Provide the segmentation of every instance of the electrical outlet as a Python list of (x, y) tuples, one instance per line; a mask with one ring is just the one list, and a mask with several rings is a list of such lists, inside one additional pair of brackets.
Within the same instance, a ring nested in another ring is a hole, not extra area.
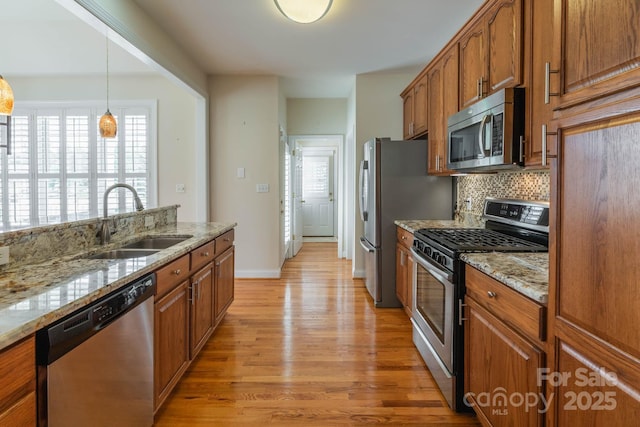
[(465, 204), (465, 210), (470, 211), (472, 207), (472, 200), (470, 199), (466, 199), (464, 200)]
[(145, 217), (145, 222), (144, 224), (146, 228), (149, 228), (154, 227), (155, 223), (155, 220), (153, 216), (152, 215), (148, 215), (146, 216)]
[(7, 246), (2, 246), (4, 247), (0, 247), (0, 265), (8, 264), (9, 263), (10, 253), (10, 248)]
[(184, 193), (186, 191), (185, 188), (185, 184), (176, 184), (176, 192), (179, 193)]

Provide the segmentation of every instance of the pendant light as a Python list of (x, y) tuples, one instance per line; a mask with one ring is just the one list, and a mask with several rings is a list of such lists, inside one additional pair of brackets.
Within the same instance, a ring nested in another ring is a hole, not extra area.
[(275, 4), (283, 15), (294, 22), (306, 24), (315, 22), (322, 18), (330, 9), (333, 0), (274, 0)]
[(0, 115), (10, 116), (12, 114), (14, 106), (14, 97), (12, 89), (8, 82), (0, 74)]
[(13, 113), (14, 105), (14, 97), (12, 89), (8, 82), (0, 75), (0, 116), (5, 116), (4, 122), (0, 122), (0, 126), (6, 127), (6, 143), (1, 145), (0, 147), (5, 148), (7, 155), (11, 155), (11, 114)]
[(117, 124), (115, 118), (111, 113), (109, 109), (109, 44), (108, 31), (107, 29), (106, 38), (106, 82), (107, 92), (106, 96), (107, 104), (107, 110), (100, 119), (99, 124), (99, 128), (101, 137), (106, 138), (115, 138), (117, 131)]

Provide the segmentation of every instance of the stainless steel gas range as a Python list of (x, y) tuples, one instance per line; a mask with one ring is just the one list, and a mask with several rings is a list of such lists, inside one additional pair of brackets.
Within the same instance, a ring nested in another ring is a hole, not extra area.
[(413, 341), (449, 404), (455, 410), (461, 412), (471, 410), (464, 402), (464, 365), (463, 308), (465, 291), (464, 274), (464, 263), (459, 258), (460, 254), (468, 252), (546, 252), (548, 247), (549, 203), (518, 200), (488, 198), (485, 202), (483, 217), (486, 221), (485, 228), (428, 228), (415, 231), (412, 251), (416, 266), (413, 288), (414, 294), (412, 311)]

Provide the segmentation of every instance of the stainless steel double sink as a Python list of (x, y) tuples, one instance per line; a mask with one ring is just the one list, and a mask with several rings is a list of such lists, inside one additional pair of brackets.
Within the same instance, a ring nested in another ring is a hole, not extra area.
[(103, 252), (102, 252), (86, 257), (92, 259), (122, 259), (137, 258), (152, 255), (164, 249), (166, 249), (192, 237), (192, 236), (160, 236), (156, 237), (146, 237), (118, 248)]

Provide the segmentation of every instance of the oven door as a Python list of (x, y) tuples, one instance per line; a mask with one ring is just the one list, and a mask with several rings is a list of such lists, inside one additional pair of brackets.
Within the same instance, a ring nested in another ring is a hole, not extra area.
[(449, 272), (439, 268), (418, 254), (412, 249), (413, 256), (416, 263), (413, 288), (415, 293), (413, 302), (412, 313), (413, 321), (420, 330), (439, 359), (440, 363), (444, 365), (450, 374), (454, 373), (453, 352), (454, 292), (453, 275)]

